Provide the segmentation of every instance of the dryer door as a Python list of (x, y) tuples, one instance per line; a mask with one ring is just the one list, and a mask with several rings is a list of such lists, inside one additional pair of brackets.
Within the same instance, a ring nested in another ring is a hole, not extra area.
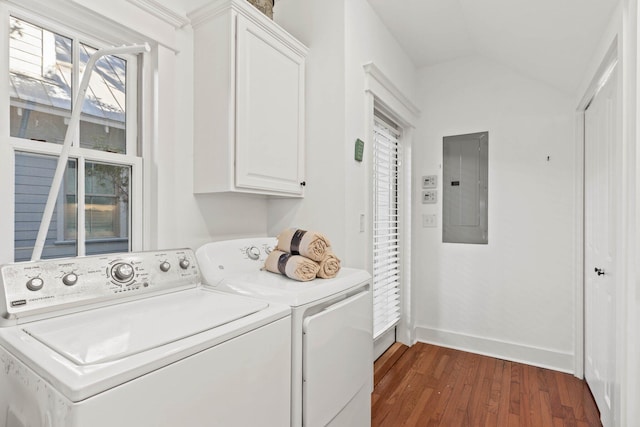
[[(303, 423), (306, 427), (325, 426), (345, 409), (359, 391), (371, 382), (373, 368), (372, 307), (370, 290), (347, 298), (304, 320), (303, 329)], [(363, 409), (362, 419), (368, 420), (370, 407), (366, 405)], [(366, 393), (371, 393), (369, 388)]]

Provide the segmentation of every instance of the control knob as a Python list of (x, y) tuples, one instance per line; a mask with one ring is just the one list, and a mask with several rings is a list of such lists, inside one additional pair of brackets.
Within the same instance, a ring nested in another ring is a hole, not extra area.
[(163, 272), (167, 272), (170, 270), (171, 266), (171, 264), (167, 261), (165, 261), (160, 264), (160, 270)]
[(44, 280), (39, 277), (35, 277), (33, 278), (32, 278), (27, 282), (26, 287), (31, 291), (39, 291), (44, 285)]
[(119, 263), (114, 266), (112, 270), (112, 274), (115, 279), (120, 282), (126, 282), (130, 280), (134, 275), (134, 271), (133, 267), (129, 264), (125, 263)]
[(76, 284), (78, 280), (78, 278), (77, 274), (73, 273), (68, 273), (63, 276), (62, 280), (65, 286), (72, 286)]
[(179, 266), (184, 270), (188, 269), (190, 265), (190, 261), (188, 259), (184, 258), (179, 261)]
[(258, 260), (260, 255), (260, 251), (257, 247), (253, 246), (250, 246), (246, 251), (247, 256), (252, 260)]

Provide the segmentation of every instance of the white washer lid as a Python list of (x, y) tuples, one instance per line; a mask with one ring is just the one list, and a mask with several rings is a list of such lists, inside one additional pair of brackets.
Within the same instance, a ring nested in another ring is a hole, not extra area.
[(152, 298), (83, 312), (51, 319), (23, 327), (26, 333), (71, 361), (78, 365), (89, 365), (112, 361), (147, 351), (220, 326), (262, 310), (269, 306), (265, 302), (234, 298), (228, 295), (200, 292), (177, 292), (158, 298)]
[(347, 290), (363, 285), (371, 279), (369, 273), (364, 270), (349, 268), (342, 268), (334, 279), (323, 279), (319, 278), (306, 282), (297, 281), (282, 275), (264, 271), (257, 271), (233, 274), (226, 277), (213, 288), (222, 289), (243, 295), (262, 299), (273, 302), (287, 305), (291, 307), (296, 307), (315, 302)]

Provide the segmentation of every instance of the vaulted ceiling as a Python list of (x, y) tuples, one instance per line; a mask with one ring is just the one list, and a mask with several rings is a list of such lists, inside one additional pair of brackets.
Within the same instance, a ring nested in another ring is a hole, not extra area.
[[(569, 94), (574, 95), (588, 65), (619, 0), (367, 0), (418, 68), (434, 65), (470, 55), (481, 55), (555, 87)], [(210, 0), (153, 0), (183, 15)]]
[(618, 0), (372, 0), (367, 0), (418, 67), (430, 66), (469, 55), (481, 55), (510, 67), (528, 76), (542, 81), (570, 94), (574, 94), (594, 51), (610, 20)]

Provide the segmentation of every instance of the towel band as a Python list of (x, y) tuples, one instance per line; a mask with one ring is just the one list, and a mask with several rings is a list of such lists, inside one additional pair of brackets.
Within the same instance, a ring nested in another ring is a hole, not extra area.
[(286, 265), (288, 261), (291, 256), (292, 255), (288, 253), (284, 253), (279, 257), (278, 262), (278, 270), (281, 274), (286, 275)]
[(291, 241), (290, 250), (291, 248), (291, 254), (296, 255), (300, 255), (300, 254), (299, 250), (301, 241), (306, 232), (306, 230), (297, 229), (292, 238)]

